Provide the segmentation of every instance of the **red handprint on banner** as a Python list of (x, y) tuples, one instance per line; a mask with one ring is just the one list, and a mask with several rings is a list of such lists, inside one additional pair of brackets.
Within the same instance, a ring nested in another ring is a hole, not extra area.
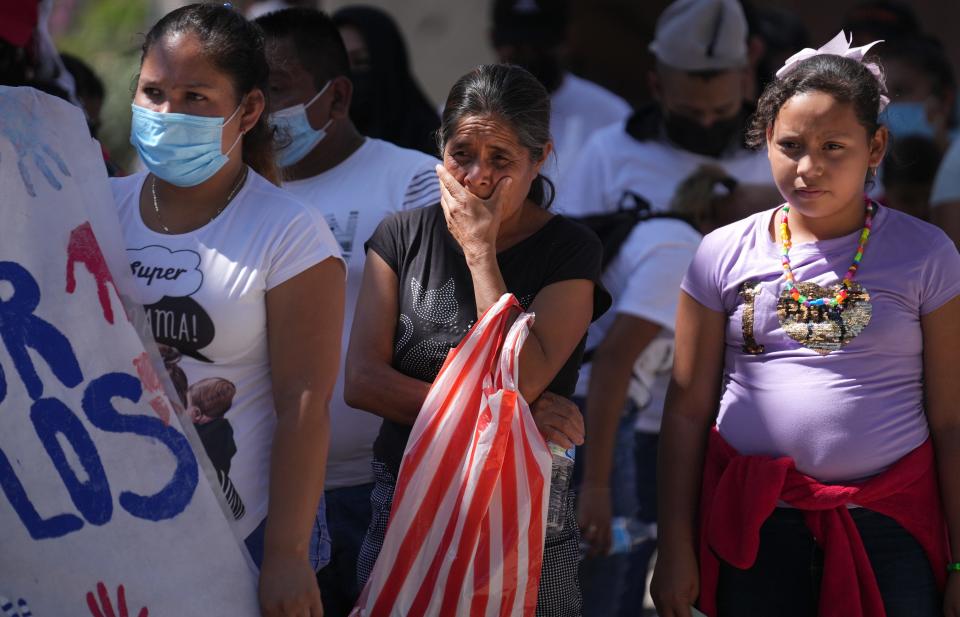
[(164, 425), (169, 425), (171, 411), (166, 398), (163, 394), (163, 388), (159, 377), (154, 369), (146, 352), (145, 352), (134, 358), (133, 362), (144, 389), (149, 392), (156, 395), (149, 400), (149, 404), (158, 417), (163, 421)]
[(85, 222), (71, 231), (67, 249), (66, 286), (66, 292), (73, 294), (76, 288), (75, 265), (83, 264), (96, 282), (98, 298), (105, 318), (108, 323), (113, 324), (114, 320), (113, 312), (107, 286), (107, 282), (116, 290), (116, 286), (89, 222)]
[[(129, 617), (129, 614), (126, 602), (124, 585), (119, 585), (117, 589), (117, 610), (119, 614), (115, 613), (109, 594), (106, 587), (103, 582), (98, 582), (97, 587), (97, 596), (92, 592), (88, 592), (86, 596), (87, 605), (90, 610), (92, 617)], [(137, 615), (137, 617), (148, 617), (148, 609), (144, 606)]]

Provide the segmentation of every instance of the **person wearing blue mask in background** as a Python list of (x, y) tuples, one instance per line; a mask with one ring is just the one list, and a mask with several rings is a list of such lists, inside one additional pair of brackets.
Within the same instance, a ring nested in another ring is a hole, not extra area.
[[(278, 159), (284, 178), (284, 188), (303, 201), (310, 209), (326, 218), (340, 245), (349, 272), (346, 296), (346, 322), (342, 349), (345, 354), (366, 257), (363, 245), (386, 215), (435, 203), (439, 200), (439, 185), (434, 167), (438, 161), (419, 151), (402, 148), (389, 142), (361, 135), (350, 118), (354, 90), (346, 52), (339, 30), (329, 16), (312, 9), (290, 9), (264, 15), (256, 21), (266, 34), (268, 62), (270, 66), (271, 120), (278, 130)], [(357, 598), (357, 556), (371, 518), (370, 494), (373, 489), (372, 450), (380, 425), (380, 418), (347, 406), (343, 397), (343, 372), (339, 372), (331, 405), (331, 445), (328, 455), (325, 499), (327, 519), (332, 539), (332, 560), (318, 575), (327, 615), (347, 617)]]
[(195, 3), (165, 15), (145, 36), (134, 98), (131, 141), (149, 171), (111, 181), (130, 262), (154, 337), (175, 363), (179, 384), (193, 384), (180, 399), (201, 429), (208, 418), (196, 410), (214, 409), (217, 421), (226, 420), (230, 429), (217, 432), (233, 444), (217, 443), (218, 475), (237, 535), (243, 538), (259, 571), (259, 598), (263, 616), (323, 615), (315, 571), (329, 550), (317, 512), (322, 493), (328, 437), (328, 404), (337, 375), (345, 283), (339, 249), (328, 227), (295, 198), (278, 187), (272, 131), (264, 113), (268, 105), (268, 70), (261, 31), (228, 6)]
[(881, 116), (890, 133), (891, 139), (889, 151), (876, 179), (870, 181), (868, 192), (884, 204), (925, 220), (930, 220), (930, 203), (935, 175), (942, 156), (955, 135), (957, 126), (956, 87), (953, 70), (940, 42), (935, 38), (920, 34), (905, 34), (894, 37), (878, 48), (891, 101)]
[(888, 125), (891, 136), (891, 155), (884, 163), (881, 176), (884, 203), (938, 224), (956, 241), (960, 239), (960, 214), (954, 214), (955, 206), (940, 207), (960, 200), (960, 144), (954, 139), (957, 133), (956, 84), (952, 67), (940, 43), (932, 37), (915, 34), (897, 37), (885, 44), (882, 56), (891, 103), (884, 113), (884, 122)]
[(892, 101), (884, 112), (884, 121), (894, 139), (916, 136), (924, 137), (933, 141), (941, 151), (945, 150), (954, 135), (957, 126), (956, 97), (956, 86), (953, 70), (940, 42), (933, 37), (921, 35), (896, 38), (885, 43), (880, 55), (885, 69), (886, 84)]

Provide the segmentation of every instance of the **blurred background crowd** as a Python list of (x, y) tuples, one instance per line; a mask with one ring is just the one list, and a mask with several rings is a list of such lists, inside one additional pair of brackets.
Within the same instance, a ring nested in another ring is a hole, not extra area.
[[(743, 0), (749, 26), (749, 57), (757, 79), (750, 95), (754, 96), (787, 56), (798, 49), (831, 38), (840, 27), (854, 31), (857, 45), (869, 40), (901, 41), (880, 49), (894, 101), (924, 103), (927, 114), (922, 127), (918, 114), (912, 117), (916, 138), (897, 145), (915, 164), (897, 171), (895, 180), (911, 186), (897, 189), (910, 201), (923, 200), (923, 185), (932, 183), (936, 163), (943, 152), (957, 123), (954, 69), (960, 62), (960, 40), (950, 35), (952, 26), (960, 21), (960, 4), (930, 0), (903, 2), (843, 0)], [(133, 153), (129, 143), (129, 104), (144, 31), (161, 16), (187, 2), (176, 0), (0, 0), (0, 83), (11, 84), (28, 79), (49, 80), (57, 72), (38, 47), (60, 50), (100, 140), (121, 168), (129, 167)], [(363, 63), (377, 75), (368, 81), (382, 93), (404, 90), (401, 76), (413, 75), (419, 91), (404, 96), (439, 110), (450, 84), (470, 67), (497, 59), (495, 15), (490, 3), (434, 0), (375, 0), (364, 4), (381, 9), (393, 23), (364, 25), (374, 42), (367, 50), (352, 53), (351, 61)], [(554, 57), (537, 59), (543, 65), (554, 63), (615, 93), (635, 108), (652, 99), (648, 74), (655, 60), (646, 48), (653, 39), (656, 21), (669, 0), (569, 0), (558, 5), (545, 20), (557, 33)], [(287, 6), (309, 6), (333, 13), (352, 3), (347, 0), (238, 0), (232, 4), (252, 17)], [(40, 63), (34, 75), (18, 75), (15, 67), (25, 57)], [(501, 24), (501, 30), (510, 30), (514, 24)], [(65, 78), (52, 78), (62, 85)]]

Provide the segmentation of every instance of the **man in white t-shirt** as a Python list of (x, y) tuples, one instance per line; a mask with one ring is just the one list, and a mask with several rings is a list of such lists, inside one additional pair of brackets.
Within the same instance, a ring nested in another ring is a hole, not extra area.
[[(348, 117), (352, 90), (348, 58), (337, 28), (326, 14), (309, 9), (291, 9), (263, 16), (256, 21), (265, 30), (270, 74), (271, 117), (278, 130), (278, 158), (286, 180), (284, 187), (325, 218), (340, 244), (348, 269), (343, 349), (345, 355), (365, 260), (364, 244), (384, 217), (401, 210), (429, 205), (439, 201), (439, 186), (434, 167), (438, 161), (425, 154), (361, 135)], [(347, 406), (343, 399), (343, 364), (331, 402), (331, 434), (325, 488), (326, 514), (332, 542), (332, 562), (318, 574), (327, 617), (347, 616), (359, 593), (356, 580), (356, 557), (370, 521), (371, 466), (372, 446), (382, 419)]]
[[(680, 284), (702, 238), (692, 221), (656, 216), (636, 224), (604, 271), (602, 281), (615, 300), (611, 310), (589, 326), (585, 357), (575, 394), (587, 421), (587, 444), (577, 452), (577, 464), (583, 468), (578, 493), (578, 518), (584, 539), (591, 547), (579, 570), (585, 603), (584, 617), (641, 613), (647, 565), (656, 544), (639, 535), (656, 525), (655, 463), (660, 423), (673, 360), (674, 338), (673, 334)], [(613, 516), (632, 521), (629, 553), (604, 556), (611, 544), (611, 522)]]
[(778, 201), (765, 152), (748, 151), (744, 144), (744, 128), (752, 109), (743, 103), (746, 85), (747, 53), (747, 24), (739, 0), (677, 0), (660, 15), (650, 50), (656, 57), (656, 67), (649, 77), (656, 102), (636, 111), (626, 123), (602, 128), (589, 139), (559, 183), (556, 208), (564, 214), (579, 216), (628, 208), (646, 201), (654, 211), (666, 210), (679, 184), (703, 165), (719, 166), (742, 185), (757, 185), (762, 198), (736, 204), (721, 215), (721, 223), (736, 220), (756, 209), (755, 201), (768, 208)]
[(547, 164), (543, 173), (556, 183), (567, 173), (579, 150), (593, 133), (606, 126), (623, 122), (631, 113), (631, 106), (620, 97), (598, 85), (564, 70), (561, 58), (561, 49), (567, 25), (566, 2), (562, 0), (494, 0), (493, 15), (492, 42), (499, 61), (522, 66), (536, 76), (551, 94), (551, 112), (550, 125), (555, 154)]

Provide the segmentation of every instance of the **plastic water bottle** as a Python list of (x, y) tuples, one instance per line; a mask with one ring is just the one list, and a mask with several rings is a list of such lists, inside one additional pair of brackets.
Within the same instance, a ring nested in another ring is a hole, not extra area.
[(553, 457), (548, 510), (546, 525), (546, 537), (554, 536), (563, 530), (566, 516), (567, 505), (566, 500), (574, 465), (575, 449), (567, 449), (554, 443), (548, 443)]
[(646, 523), (635, 518), (634, 517), (614, 517), (611, 521), (611, 545), (608, 554), (612, 555), (629, 553), (638, 545), (657, 537), (657, 523)]
[[(611, 544), (606, 556), (630, 553), (640, 544), (657, 538), (657, 524), (644, 522), (632, 517), (619, 516), (611, 519)], [(585, 540), (581, 540), (580, 547), (581, 559), (586, 558), (591, 545)]]

